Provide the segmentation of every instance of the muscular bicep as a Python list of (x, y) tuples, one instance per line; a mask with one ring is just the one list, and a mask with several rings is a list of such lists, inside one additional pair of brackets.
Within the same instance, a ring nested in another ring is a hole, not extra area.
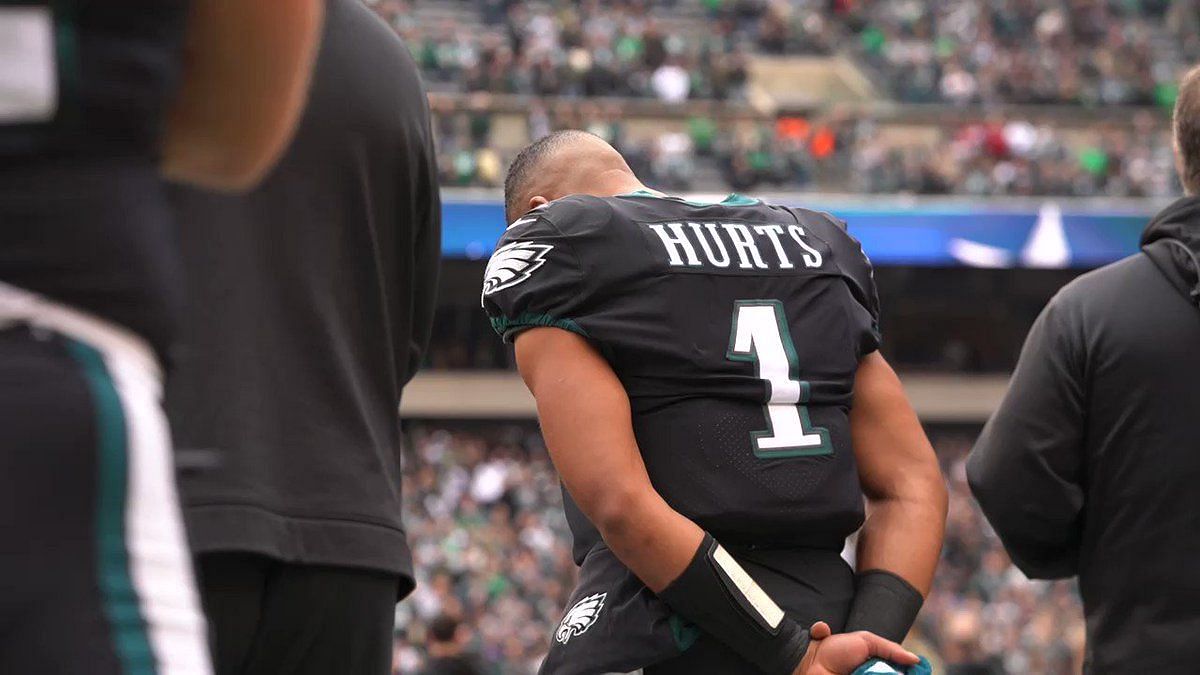
[(184, 55), (184, 78), (169, 115), (163, 147), (165, 174), (171, 179), (213, 189), (239, 190), (253, 187), (271, 168), (287, 146), (303, 110), (311, 72), (320, 41), (324, 9), (322, 0), (194, 0), (191, 4)]
[(886, 499), (903, 495), (921, 487), (913, 484), (916, 477), (926, 477), (937, 468), (936, 456), (894, 371), (878, 351), (863, 357), (855, 379), (853, 403), (851, 414), (851, 435), (863, 490), (868, 498)]

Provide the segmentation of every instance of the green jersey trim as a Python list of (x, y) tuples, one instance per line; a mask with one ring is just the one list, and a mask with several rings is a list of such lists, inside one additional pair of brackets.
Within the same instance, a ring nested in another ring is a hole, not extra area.
[(679, 615), (673, 613), (668, 620), (677, 649), (681, 652), (685, 652), (691, 648), (700, 637), (701, 633), (699, 628)]
[(502, 316), (490, 318), (492, 328), (507, 342), (511, 342), (519, 332), (530, 328), (541, 327), (553, 327), (568, 331), (590, 339), (590, 334), (574, 321), (569, 319), (562, 319), (545, 314), (529, 313), (524, 313), (512, 318)]
[(73, 340), (67, 343), (68, 350), (80, 368), (88, 386), (94, 408), (99, 466), (95, 528), (97, 544), (98, 585), (110, 635), (122, 672), (128, 675), (155, 675), (157, 668), (137, 590), (134, 585), (130, 566), (125, 518), (125, 510), (128, 497), (128, 432), (124, 410), (118, 391), (101, 353), (84, 343)]
[(633, 192), (617, 195), (619, 197), (635, 197), (661, 199), (679, 201), (690, 205), (699, 207), (716, 205), (735, 206), (749, 206), (761, 204), (760, 200), (736, 193), (731, 193), (719, 202), (701, 202), (689, 200), (675, 196), (656, 194), (648, 190), (639, 189)]

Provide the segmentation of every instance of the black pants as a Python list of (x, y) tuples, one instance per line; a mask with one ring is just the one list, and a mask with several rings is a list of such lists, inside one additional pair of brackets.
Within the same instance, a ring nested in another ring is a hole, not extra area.
[(215, 668), (217, 675), (388, 675), (391, 671), (392, 641), (398, 578), (386, 573), (355, 569), (282, 563), (266, 556), (246, 553), (201, 553), (196, 562), (204, 607), (209, 618)]
[[(540, 675), (596, 675), (600, 673), (625, 673), (644, 669), (644, 675), (729, 675), (757, 672), (757, 668), (718, 641), (711, 638), (675, 614), (634, 576), (605, 546), (597, 546), (583, 561), (577, 586), (567, 606), (563, 621), (555, 627), (547, 658), (539, 671)], [(810, 549), (745, 549), (730, 547), (730, 552), (791, 618), (806, 627), (819, 619), (828, 622), (835, 631), (842, 629), (853, 597), (853, 572), (837, 551)]]
[(155, 378), (137, 365), (148, 352), (100, 328), (86, 330), (95, 340), (12, 324), (0, 328), (0, 673), (50, 675), (209, 674), (204, 632), (175, 496), (166, 426), (154, 392)]

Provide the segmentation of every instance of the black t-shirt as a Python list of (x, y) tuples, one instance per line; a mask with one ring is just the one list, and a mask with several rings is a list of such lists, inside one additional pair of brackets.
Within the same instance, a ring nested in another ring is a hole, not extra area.
[(324, 32), (306, 109), (290, 148), (260, 186), (245, 195), (222, 195), (181, 187), (170, 190), (180, 227), (188, 294), (176, 370), (168, 388), (168, 407), (182, 464), (190, 465), (194, 450), (215, 451), (216, 466), (185, 472), (180, 481), (192, 543), (200, 550), (250, 550), (286, 560), (377, 569), (412, 577), (401, 517), (401, 444), (398, 408), (402, 388), (420, 365), (430, 330), (440, 252), (440, 209), (436, 164), (425, 96), (415, 64), (397, 34), (359, 0), (328, 1)]
[[(841, 222), (824, 213), (771, 205), (735, 196), (712, 206), (637, 193), (607, 199), (573, 195), (531, 212), (508, 226), (487, 268), (482, 300), (495, 329), (507, 339), (532, 326), (553, 326), (583, 335), (605, 356), (630, 396), (635, 434), (653, 484), (669, 504), (723, 541), (742, 544), (817, 547), (837, 550), (863, 520), (863, 502), (851, 445), (848, 416), (859, 358), (878, 348), (878, 304), (869, 261)], [(567, 513), (574, 535), (577, 560), (599, 540), (598, 534), (567, 497)]]
[(166, 206), (155, 160), (164, 111), (179, 76), (181, 43), (187, 3), (183, 0), (62, 0), (51, 4), (22, 3), (20, 8), (0, 2), (0, 20), (11, 28), (19, 22), (30, 52), (43, 43), (53, 48), (38, 59), (51, 64), (46, 74), (55, 89), (52, 118), (26, 117), (19, 110), (0, 124), (0, 281), (28, 289), (135, 330), (163, 352), (169, 344), (180, 296), (173, 227)]

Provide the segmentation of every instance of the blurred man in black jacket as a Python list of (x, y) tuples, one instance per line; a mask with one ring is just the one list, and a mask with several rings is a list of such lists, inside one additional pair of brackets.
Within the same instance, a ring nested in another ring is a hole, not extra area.
[(432, 620), (427, 629), (427, 639), (428, 659), (421, 675), (483, 675), (485, 671), (478, 657), (466, 647), (470, 637), (468, 630), (452, 615), (442, 614)]
[(198, 563), (202, 597), (213, 625), (217, 673), (388, 673), (395, 602), (413, 588), (411, 560), (401, 519), (401, 441), (398, 414), (401, 389), (417, 370), (429, 337), (440, 249), (440, 206), (426, 100), (414, 63), (396, 34), (358, 0), (331, 0), (307, 110), (286, 156), (255, 192), (236, 198), (182, 188), (174, 191), (191, 300), (184, 323), (183, 344), (168, 399), (182, 461), (191, 467), (181, 478), (185, 514)]
[(1184, 77), (1175, 111), (1176, 162), (1187, 195), (1154, 217), (1143, 234), (1141, 253), (1081, 277), (1052, 299), (1030, 332), (1004, 401), (984, 430), (968, 463), (968, 476), (975, 496), (1017, 565), (1032, 578), (1079, 577), (1087, 623), (1088, 644), (1085, 669), (1090, 673), (1197, 672), (1200, 654), (1200, 470), (1200, 298), (1200, 69)]

